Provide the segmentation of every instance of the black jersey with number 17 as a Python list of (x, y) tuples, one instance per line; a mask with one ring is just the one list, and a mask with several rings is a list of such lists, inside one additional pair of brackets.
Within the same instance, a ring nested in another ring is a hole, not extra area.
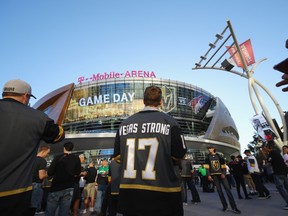
[[(146, 110), (133, 115), (123, 122), (120, 126), (116, 136), (114, 150), (114, 156), (120, 156), (121, 168), (120, 197), (124, 198), (120, 203), (120, 210), (124, 206), (129, 207), (128, 213), (124, 208), (125, 213), (134, 214), (141, 210), (152, 215), (153, 213), (148, 211), (160, 211), (165, 206), (166, 210), (170, 211), (169, 203), (173, 204), (172, 198), (174, 201), (174, 207), (176, 202), (174, 195), (178, 196), (181, 190), (179, 178), (179, 174), (175, 169), (173, 161), (183, 158), (187, 150), (184, 140), (183, 134), (176, 120), (172, 117), (162, 112), (154, 110)], [(123, 205), (123, 202), (129, 202), (126, 204)], [(146, 207), (142, 202), (146, 202)], [(180, 204), (182, 204), (180, 195)]]

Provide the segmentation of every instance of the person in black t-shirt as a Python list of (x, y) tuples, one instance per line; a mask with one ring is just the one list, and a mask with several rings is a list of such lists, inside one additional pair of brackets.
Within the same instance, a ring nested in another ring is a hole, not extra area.
[(29, 215), (34, 216), (35, 212), (39, 212), (41, 211), (41, 207), (43, 195), (42, 183), (44, 179), (48, 177), (46, 170), (47, 164), (45, 158), (49, 155), (50, 151), (50, 147), (45, 145), (44, 145), (39, 148), (36, 159), (33, 165), (32, 187), (32, 191), (31, 206), (29, 210), (29, 214), (28, 212), (24, 215), (28, 216)]
[(268, 153), (267, 160), (268, 163), (271, 163), (273, 170), (273, 176), (275, 185), (280, 194), (286, 203), (286, 206), (283, 207), (284, 210), (288, 210), (288, 181), (287, 174), (288, 172), (287, 167), (284, 161), (282, 156), (279, 151), (273, 149), (274, 145), (274, 141), (273, 140), (266, 143), (264, 143), (262, 147), (264, 152)]
[(86, 180), (83, 192), (84, 200), (84, 207), (85, 207), (82, 213), (84, 214), (86, 213), (88, 208), (89, 208), (89, 211), (92, 212), (94, 211), (95, 191), (96, 191), (95, 187), (96, 185), (95, 181), (97, 173), (97, 169), (95, 168), (94, 163), (93, 161), (90, 161), (86, 170), (87, 175), (83, 178)]
[(247, 191), (244, 176), (244, 161), (243, 159), (239, 159), (239, 157), (231, 156), (231, 158), (233, 161), (232, 160), (230, 164), (229, 162), (230, 168), (231, 172), (232, 171), (234, 179), (235, 179), (237, 192), (239, 199), (243, 199), (243, 198), (240, 191), (240, 186), (242, 187), (245, 197), (245, 199), (251, 199), (251, 197), (249, 197)]
[(68, 215), (74, 190), (74, 186), (81, 172), (81, 165), (79, 157), (75, 155), (71, 154), (74, 146), (72, 142), (66, 142), (64, 145), (64, 154), (55, 157), (52, 162), (48, 170), (48, 175), (53, 177), (51, 188), (48, 197), (47, 205), (46, 210), (46, 216), (54, 216), (56, 211), (57, 207), (59, 207), (59, 215)]

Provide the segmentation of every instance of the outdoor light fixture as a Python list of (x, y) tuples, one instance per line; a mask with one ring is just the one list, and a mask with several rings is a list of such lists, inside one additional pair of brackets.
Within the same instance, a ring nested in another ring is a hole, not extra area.
[(209, 45), (211, 48), (215, 48), (217, 46), (215, 44), (209, 43)]
[(225, 70), (229, 71), (235, 66), (232, 64), (232, 60), (230, 59), (225, 59), (221, 64), (221, 65)]
[(219, 34), (216, 34), (217, 39), (221, 39), (219, 40), (223, 39), (223, 36)]

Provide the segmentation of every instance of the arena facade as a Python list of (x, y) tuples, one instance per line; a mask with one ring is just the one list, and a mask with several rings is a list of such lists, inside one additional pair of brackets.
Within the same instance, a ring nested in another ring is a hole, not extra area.
[[(207, 145), (212, 144), (216, 147), (217, 151), (221, 153), (229, 160), (231, 154), (239, 154), (240, 149), (239, 136), (236, 126), (228, 110), (219, 97), (215, 97), (208, 92), (196, 86), (182, 82), (171, 80), (157, 78), (153, 72), (142, 72), (129, 73), (127, 77), (127, 72), (121, 77), (119, 73), (95, 75), (87, 83), (83, 77), (77, 85), (73, 83), (62, 87), (48, 94), (39, 100), (33, 107), (37, 109), (42, 110), (58, 123), (63, 125), (67, 137), (61, 142), (72, 141), (75, 145), (75, 153), (84, 153), (89, 160), (93, 159), (98, 164), (101, 158), (110, 156), (113, 152), (114, 138), (119, 125), (125, 119), (135, 113), (143, 109), (143, 93), (146, 87), (151, 85), (155, 85), (161, 88), (163, 93), (162, 101), (163, 103), (162, 110), (176, 119), (180, 125), (184, 133), (186, 142), (188, 149), (188, 156), (193, 159), (195, 164), (201, 163), (204, 159), (207, 153)], [(63, 151), (63, 145), (56, 144), (52, 146), (52, 153), (56, 154)]]

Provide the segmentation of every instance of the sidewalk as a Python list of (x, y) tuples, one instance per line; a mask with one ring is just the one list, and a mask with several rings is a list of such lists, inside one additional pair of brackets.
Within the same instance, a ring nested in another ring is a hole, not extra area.
[[(246, 216), (273, 216), (287, 214), (288, 210), (283, 210), (282, 207), (286, 205), (285, 201), (283, 199), (277, 191), (275, 185), (271, 183), (266, 183), (265, 185), (271, 193), (272, 198), (268, 199), (262, 200), (257, 199), (257, 196), (251, 196), (252, 200), (238, 199), (236, 188), (232, 188), (232, 192), (233, 194), (239, 210), (241, 210), (241, 215)], [(231, 211), (223, 212), (222, 209), (222, 205), (219, 198), (217, 192), (211, 193), (206, 193), (202, 192), (202, 188), (197, 187), (201, 201), (201, 203), (196, 205), (190, 202), (187, 206), (184, 206), (184, 215), (187, 216), (193, 215), (202, 216), (206, 216), (210, 215), (215, 216), (223, 216), (223, 215), (227, 216), (236, 215), (236, 214), (232, 212), (230, 205), (228, 209)], [(241, 187), (241, 193), (243, 197), (243, 192)]]
[[(277, 191), (274, 184), (270, 183), (266, 183), (265, 185), (271, 193), (272, 198), (268, 199), (262, 200), (257, 199), (257, 196), (251, 196), (252, 200), (238, 199), (236, 188), (232, 188), (232, 192), (233, 194), (239, 210), (242, 212), (240, 215), (245, 216), (276, 216), (286, 214), (288, 213), (288, 210), (283, 210), (282, 207), (286, 205), (283, 199)], [(216, 191), (212, 193), (206, 193), (202, 192), (202, 188), (196, 186), (202, 203), (196, 204), (191, 203), (191, 194), (189, 190), (188, 191), (188, 205), (184, 205), (184, 216), (193, 216), (191, 215), (200, 216), (231, 216), (236, 214), (231, 211), (231, 207), (229, 205), (228, 211), (224, 212), (222, 210), (222, 205), (220, 201), (219, 197)], [(87, 212), (86, 214), (82, 214), (82, 216), (96, 216), (96, 212), (91, 213)], [(241, 188), (241, 193), (243, 197), (243, 192)], [(117, 214), (120, 216), (123, 214)], [(146, 207), (149, 208), (149, 206)]]

